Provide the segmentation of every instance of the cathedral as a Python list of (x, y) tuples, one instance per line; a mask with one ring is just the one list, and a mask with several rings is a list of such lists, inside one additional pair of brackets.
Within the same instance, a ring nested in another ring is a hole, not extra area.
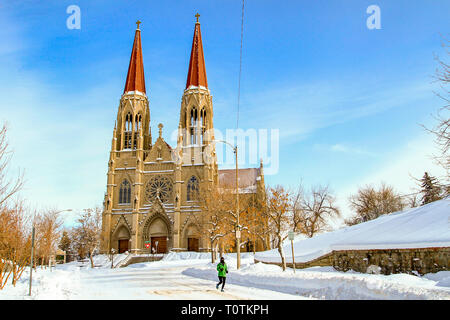
[[(164, 253), (171, 251), (211, 251), (209, 241), (195, 225), (194, 216), (202, 214), (202, 207), (197, 199), (196, 195), (200, 190), (230, 186), (236, 183), (235, 170), (219, 170), (214, 145), (213, 106), (211, 93), (208, 87), (200, 25), (197, 13), (186, 84), (182, 95), (177, 140), (177, 145), (173, 148), (163, 139), (163, 124), (158, 124), (157, 137), (152, 137), (149, 100), (146, 91), (141, 43), (141, 32), (138, 20), (124, 90), (119, 103), (116, 122), (114, 127), (107, 173), (107, 182), (102, 219), (101, 252), (106, 253), (113, 249), (117, 252), (148, 253), (150, 247), (153, 252)], [(259, 167), (239, 169), (238, 189), (240, 193), (257, 195), (265, 192), (262, 162)]]

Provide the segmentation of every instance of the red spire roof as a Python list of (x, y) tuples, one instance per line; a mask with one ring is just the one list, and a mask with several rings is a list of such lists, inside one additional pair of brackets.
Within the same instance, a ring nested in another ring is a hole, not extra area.
[(195, 27), (192, 46), (189, 66), (187, 80), (186, 85), (186, 89), (190, 86), (202, 86), (206, 88), (208, 87), (207, 83), (207, 79), (204, 58), (200, 27), (198, 20), (199, 15), (197, 13), (197, 21)]
[(144, 72), (142, 52), (141, 43), (140, 31), (139, 27), (140, 21), (137, 21), (137, 25), (130, 61), (124, 92), (125, 93), (131, 91), (139, 91), (146, 94)]

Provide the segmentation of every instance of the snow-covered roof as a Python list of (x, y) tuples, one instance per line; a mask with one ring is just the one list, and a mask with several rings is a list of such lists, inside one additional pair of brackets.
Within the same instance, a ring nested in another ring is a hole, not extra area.
[[(239, 193), (256, 193), (256, 188), (258, 179), (260, 176), (260, 168), (244, 168), (238, 169), (239, 177)], [(236, 173), (235, 169), (222, 169), (218, 171), (219, 177), (219, 187), (226, 189), (234, 189), (236, 182)]]
[[(327, 233), (320, 234), (312, 238), (305, 239), (301, 236), (294, 241), (294, 257), (296, 262), (307, 262), (336, 250), (394, 249), (442, 247), (450, 247), (450, 197), (445, 199), (433, 202), (423, 206), (385, 215), (373, 220)], [(278, 251), (274, 250), (256, 253), (255, 260), (270, 262), (280, 262), (280, 257)], [(288, 241), (284, 247), (284, 251), (288, 260), (292, 259), (290, 242)]]

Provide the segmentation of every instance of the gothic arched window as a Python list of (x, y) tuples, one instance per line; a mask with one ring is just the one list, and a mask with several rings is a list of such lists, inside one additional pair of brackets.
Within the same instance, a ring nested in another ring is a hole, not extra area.
[(204, 142), (204, 137), (206, 129), (206, 111), (203, 107), (200, 113), (200, 123), (201, 127), (200, 136), (200, 144), (203, 144)]
[(141, 129), (142, 125), (142, 117), (140, 113), (138, 113), (135, 117), (135, 121), (136, 131), (139, 131)]
[(132, 141), (132, 117), (131, 113), (128, 113), (125, 118), (124, 143), (124, 148), (127, 149), (131, 149)]
[(131, 203), (131, 186), (128, 180), (124, 180), (121, 184), (119, 190), (119, 204), (127, 204)]
[(140, 113), (137, 113), (135, 117), (135, 127), (133, 145), (133, 149), (137, 149), (137, 142), (140, 129), (141, 131), (142, 123), (142, 117)]
[(197, 144), (197, 131), (198, 115), (197, 110), (195, 107), (191, 109), (191, 114), (190, 129), (190, 133), (191, 145), (193, 145)]
[(187, 201), (197, 200), (198, 198), (199, 188), (199, 184), (198, 179), (194, 176), (192, 176), (189, 180), (187, 186)]

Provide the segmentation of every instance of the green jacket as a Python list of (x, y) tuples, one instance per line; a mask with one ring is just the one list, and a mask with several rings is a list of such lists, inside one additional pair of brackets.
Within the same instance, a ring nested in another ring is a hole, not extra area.
[(226, 263), (222, 264), (223, 263), (219, 263), (217, 266), (218, 276), (221, 277), (226, 277), (226, 273), (228, 273), (227, 268), (227, 267)]

